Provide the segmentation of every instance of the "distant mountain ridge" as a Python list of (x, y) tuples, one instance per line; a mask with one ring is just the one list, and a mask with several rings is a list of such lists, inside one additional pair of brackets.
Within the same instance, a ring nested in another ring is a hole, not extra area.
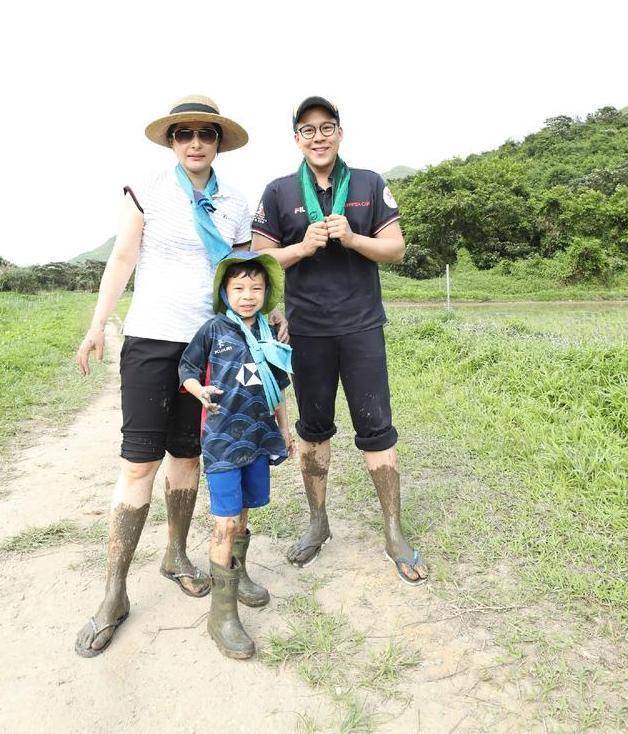
[(399, 165), (394, 167), (388, 171), (382, 174), (385, 180), (394, 180), (403, 179), (413, 175), (417, 173), (417, 169), (412, 168), (407, 166)]
[(98, 247), (80, 254), (69, 260), (69, 263), (74, 264), (78, 264), (90, 260), (105, 262), (107, 261), (112, 250), (115, 239), (114, 235), (104, 243)]

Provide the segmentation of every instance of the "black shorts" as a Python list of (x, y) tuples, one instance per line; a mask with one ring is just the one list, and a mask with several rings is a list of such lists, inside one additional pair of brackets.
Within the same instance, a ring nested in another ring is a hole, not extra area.
[(166, 451), (176, 458), (192, 458), (200, 455), (201, 402), (190, 394), (179, 390), (178, 364), (187, 343), (182, 343), (126, 336), (120, 355), (121, 397), (123, 419), (121, 456), (129, 461), (139, 463), (160, 460), (164, 457)]
[(355, 445), (363, 451), (383, 451), (395, 445), (398, 437), (396, 429), (392, 425), (392, 421), (384, 336), (382, 326), (362, 332), (330, 337), (316, 337), (291, 335), (291, 344), (293, 348), (293, 379), (299, 412), (299, 419), (296, 424), (296, 431), (301, 438), (310, 442), (326, 441), (337, 432), (334, 421), (336, 394), (340, 377), (347, 400), (355, 433)]

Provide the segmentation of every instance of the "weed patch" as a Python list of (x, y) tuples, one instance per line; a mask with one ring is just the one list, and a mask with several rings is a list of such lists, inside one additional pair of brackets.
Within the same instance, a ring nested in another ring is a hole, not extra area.
[(310, 586), (306, 591), (293, 595), (282, 604), (281, 611), (287, 622), (287, 631), (283, 633), (273, 632), (268, 635), (259, 658), (272, 667), (292, 665), (301, 678), (312, 687), (322, 690), (334, 701), (338, 711), (337, 732), (371, 732), (383, 719), (383, 715), (375, 712), (372, 701), (363, 692), (367, 689), (383, 701), (404, 698), (397, 688), (405, 671), (420, 664), (419, 651), (405, 651), (396, 643), (391, 640), (381, 652), (369, 651), (363, 634), (357, 632), (343, 614), (332, 614), (323, 610), (316, 596), (316, 587), (325, 580), (316, 582), (307, 577), (302, 580)]

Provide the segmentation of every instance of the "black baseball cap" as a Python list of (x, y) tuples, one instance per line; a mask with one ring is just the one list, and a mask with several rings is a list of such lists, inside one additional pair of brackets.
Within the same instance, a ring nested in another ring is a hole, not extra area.
[(327, 110), (337, 121), (340, 124), (339, 112), (337, 106), (324, 97), (318, 96), (311, 96), (303, 100), (293, 111), (293, 129), (296, 131), (297, 124), (300, 118), (307, 109), (314, 107), (321, 107)]

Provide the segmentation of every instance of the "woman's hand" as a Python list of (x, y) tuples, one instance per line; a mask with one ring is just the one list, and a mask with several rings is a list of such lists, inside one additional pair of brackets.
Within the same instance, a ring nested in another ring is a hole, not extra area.
[(197, 396), (200, 401), (209, 413), (215, 414), (219, 412), (219, 407), (216, 403), (212, 402), (211, 395), (222, 395), (224, 391), (212, 385), (201, 386)]
[(89, 358), (91, 351), (95, 351), (97, 360), (102, 362), (104, 350), (104, 329), (96, 327), (91, 327), (87, 332), (77, 351), (75, 361), (81, 372), (84, 376), (90, 374), (89, 362)]
[(292, 434), (288, 428), (280, 428), (280, 431), (285, 443), (289, 458), (293, 458), (295, 454), (296, 450), (296, 446)]
[(269, 324), (277, 329), (277, 339), (282, 343), (288, 343), (289, 339), (288, 322), (283, 314), (279, 310), (277, 307), (268, 315)]

